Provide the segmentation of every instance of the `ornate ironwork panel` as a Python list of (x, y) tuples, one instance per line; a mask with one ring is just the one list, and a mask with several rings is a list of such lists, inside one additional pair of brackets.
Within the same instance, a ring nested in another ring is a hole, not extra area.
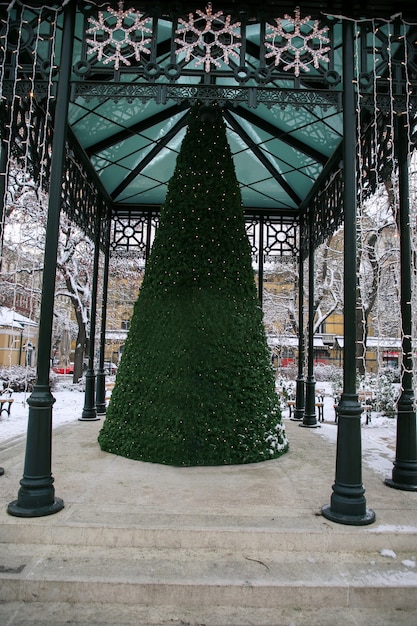
[(67, 147), (65, 163), (62, 195), (63, 201), (63, 209), (67, 214), (85, 233), (91, 240), (95, 240), (98, 216), (100, 223), (100, 245), (104, 250), (107, 244), (107, 230), (110, 226), (111, 213), (108, 204), (103, 196), (98, 190), (85, 168), (73, 152), (70, 147)]
[(111, 232), (111, 239), (110, 244), (112, 252), (116, 252), (121, 251), (130, 252), (134, 250), (139, 258), (147, 259), (151, 248), (155, 232), (159, 224), (159, 214), (155, 211), (139, 212), (136, 210), (125, 210), (122, 212), (115, 212), (112, 217)]
[(255, 108), (260, 104), (264, 104), (269, 107), (276, 106), (284, 110), (288, 105), (297, 109), (321, 107), (325, 111), (332, 106), (341, 109), (341, 93), (324, 89), (313, 91), (302, 89), (296, 90), (273, 88), (258, 88), (245, 86), (237, 87), (225, 87), (208, 85), (130, 84), (86, 81), (74, 83), (73, 93), (74, 97), (81, 97), (88, 102), (89, 100), (96, 99), (100, 102), (111, 100), (118, 101), (124, 98), (128, 103), (137, 100), (144, 102), (152, 99), (159, 104), (165, 104), (169, 101), (180, 103), (186, 101), (193, 104), (199, 101), (208, 104), (215, 102), (223, 107), (226, 103), (245, 104), (250, 108)]
[(261, 252), (265, 261), (278, 257), (284, 258), (297, 256), (299, 251), (298, 245), (298, 224), (297, 220), (288, 221), (288, 218), (273, 216), (266, 216), (262, 214), (249, 214), (245, 216), (246, 222), (246, 230), (251, 247), (253, 259), (257, 261)]
[[(301, 217), (301, 229), (304, 234), (301, 244), (301, 254), (304, 259), (309, 256), (310, 241), (315, 249), (321, 244), (342, 225), (344, 217), (343, 208), (343, 179), (342, 170), (339, 169), (330, 174), (314, 197), (306, 212)], [(311, 212), (313, 213), (313, 219), (310, 223), (310, 216)], [(311, 222), (312, 228), (310, 233), (310, 224)]]

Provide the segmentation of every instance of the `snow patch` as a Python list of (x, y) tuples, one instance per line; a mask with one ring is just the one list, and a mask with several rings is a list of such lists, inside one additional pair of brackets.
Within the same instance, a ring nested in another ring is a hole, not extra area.
[(397, 557), (396, 553), (393, 550), (389, 549), (382, 549), (380, 552), (381, 556), (382, 556), (395, 559)]

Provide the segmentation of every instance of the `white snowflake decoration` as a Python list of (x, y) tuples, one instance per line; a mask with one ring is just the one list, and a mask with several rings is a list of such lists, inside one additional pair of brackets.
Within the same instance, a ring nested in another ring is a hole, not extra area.
[[(312, 25), (310, 15), (300, 19), (300, 10), (297, 6), (295, 10), (295, 19), (288, 15), (284, 15), (284, 19), (275, 18), (276, 26), (268, 24), (269, 31), (265, 37), (265, 47), (271, 51), (265, 54), (266, 58), (275, 57), (275, 67), (281, 62), (285, 63), (283, 70), (287, 71), (293, 68), (295, 76), (299, 76), (300, 70), (309, 71), (311, 65), (318, 69), (320, 61), (329, 62), (326, 53), (330, 50), (330, 46), (324, 46), (331, 41), (326, 35), (328, 31), (327, 27), (319, 28), (319, 21), (315, 19)], [(286, 61), (289, 56), (293, 60)]]
[(196, 66), (203, 65), (206, 73), (210, 72), (211, 66), (221, 67), (219, 56), (227, 66), (231, 57), (239, 58), (238, 50), (242, 44), (236, 40), (241, 38), (240, 31), (240, 22), (231, 24), (231, 15), (224, 16), (222, 10), (213, 14), (211, 2), (207, 4), (205, 12), (199, 10), (195, 11), (199, 17), (195, 18), (191, 12), (187, 21), (179, 18), (179, 27), (176, 31), (176, 35), (182, 36), (174, 40), (181, 47), (177, 52), (177, 56), (185, 51), (185, 60), (197, 59)]
[(120, 1), (117, 12), (108, 5), (107, 13), (111, 15), (105, 16), (101, 10), (98, 15), (98, 19), (90, 18), (88, 20), (92, 27), (87, 30), (86, 34), (94, 35), (93, 39), (85, 39), (90, 47), (88, 54), (97, 53), (97, 59), (105, 64), (114, 62), (114, 66), (117, 71), (121, 63), (130, 66), (129, 58), (133, 53), (136, 61), (140, 61), (142, 54), (150, 54), (149, 44), (152, 38), (147, 38), (144, 34), (151, 34), (153, 30), (147, 26), (151, 22), (151, 18), (143, 19), (143, 15), (133, 9), (123, 11), (123, 1)]

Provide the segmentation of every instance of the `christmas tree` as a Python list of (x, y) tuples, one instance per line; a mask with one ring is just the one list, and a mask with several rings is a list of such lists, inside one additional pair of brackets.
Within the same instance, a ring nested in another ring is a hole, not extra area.
[(176, 465), (213, 465), (258, 462), (276, 457), (286, 451), (288, 446), (275, 387), (274, 378), (251, 262), (251, 251), (246, 233), (240, 193), (220, 108), (195, 105), (190, 111), (188, 128), (182, 143), (174, 174), (169, 183), (166, 199), (132, 320), (106, 418), (98, 441), (103, 450), (134, 459)]

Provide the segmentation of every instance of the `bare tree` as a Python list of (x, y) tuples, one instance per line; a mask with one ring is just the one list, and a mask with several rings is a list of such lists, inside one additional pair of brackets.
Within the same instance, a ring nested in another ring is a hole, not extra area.
[[(39, 189), (30, 177), (16, 166), (11, 166), (9, 176), (9, 184), (6, 196), (5, 213), (7, 217), (3, 248), (8, 253), (2, 255), (13, 262), (2, 264), (1, 279), (3, 297), (10, 307), (16, 304), (15, 294), (30, 290), (33, 297), (34, 290), (29, 279), (32, 275), (37, 275), (36, 308), (34, 316), (38, 315), (40, 296), (40, 282), (43, 269), (43, 257), (48, 203), (46, 194)], [(91, 287), (93, 256), (93, 245), (79, 229), (71, 223), (65, 214), (61, 213), (61, 228), (58, 251), (57, 268), (55, 319), (55, 343), (59, 342), (61, 333), (69, 328), (76, 343), (74, 365), (74, 382), (78, 381), (82, 374), (84, 354), (88, 348), (88, 341), (90, 329)], [(76, 324), (69, 323), (68, 307), (62, 306), (66, 299), (71, 303)]]

